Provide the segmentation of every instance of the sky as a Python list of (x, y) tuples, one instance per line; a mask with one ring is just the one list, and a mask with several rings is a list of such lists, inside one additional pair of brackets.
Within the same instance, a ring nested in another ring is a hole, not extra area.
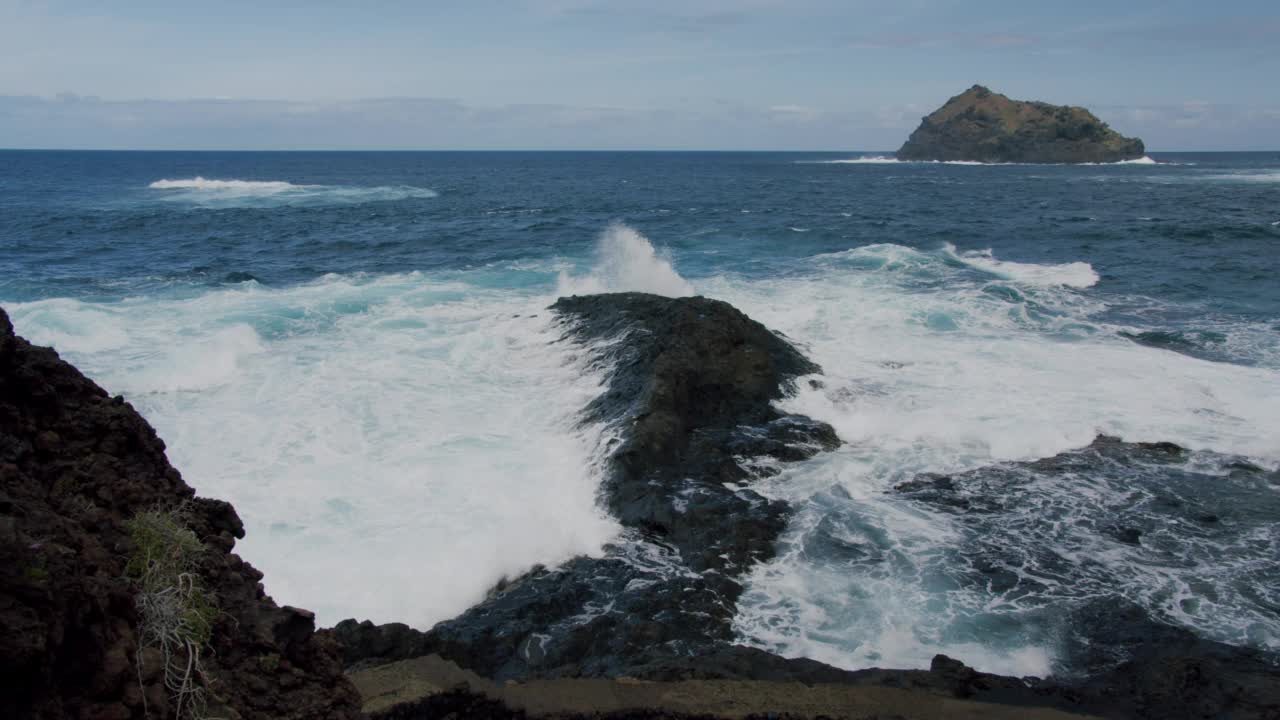
[(1280, 3), (1275, 0), (1009, 2), (1002, 0), (528, 0), (309, 2), (0, 0), (0, 147), (137, 149), (547, 149), (892, 150), (901, 144), (923, 116), (976, 82), (1015, 98), (1086, 106), (1123, 134), (1142, 136), (1150, 150), (1280, 150)]

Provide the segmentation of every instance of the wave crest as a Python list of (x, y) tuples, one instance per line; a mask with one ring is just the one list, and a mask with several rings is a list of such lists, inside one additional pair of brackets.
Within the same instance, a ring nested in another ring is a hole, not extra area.
[(235, 179), (213, 179), (197, 176), (192, 178), (156, 180), (148, 185), (148, 189), (164, 191), (163, 198), (168, 201), (186, 202), (207, 207), (270, 207), (280, 205), (356, 204), (370, 202), (435, 198), (438, 194), (431, 189), (409, 186), (341, 186), (310, 184), (297, 184), (285, 181), (259, 181)]
[(947, 243), (944, 250), (949, 255), (967, 266), (1019, 283), (1038, 286), (1064, 286), (1076, 288), (1087, 288), (1096, 285), (1100, 281), (1100, 276), (1089, 263), (1080, 261), (1060, 264), (1045, 264), (1023, 263), (996, 259), (990, 249), (960, 252), (952, 245)]

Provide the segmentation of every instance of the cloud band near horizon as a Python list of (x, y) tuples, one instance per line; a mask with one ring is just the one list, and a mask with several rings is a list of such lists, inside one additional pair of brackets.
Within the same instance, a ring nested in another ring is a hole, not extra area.
[[(476, 105), (440, 98), (384, 98), (321, 101), (210, 99), (172, 100), (107, 100), (64, 93), (56, 97), (0, 96), (0, 148), (23, 149), (360, 150), (541, 150), (895, 150), (931, 109), (916, 105), (883, 105), (860, 110), (834, 110), (784, 103), (760, 107), (724, 100), (690, 100), (664, 107), (622, 107), (545, 104)], [(1280, 138), (1280, 107), (1226, 105), (1192, 102), (1161, 106), (1098, 106), (1090, 109), (1122, 133), (1142, 137), (1152, 151), (1272, 150), (1258, 145), (1257, 138)], [(1204, 144), (1207, 127), (1222, 141)]]

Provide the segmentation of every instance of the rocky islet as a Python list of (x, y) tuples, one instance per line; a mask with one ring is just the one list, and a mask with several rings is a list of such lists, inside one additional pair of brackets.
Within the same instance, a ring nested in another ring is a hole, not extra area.
[(897, 152), (896, 158), (907, 161), (978, 162), (985, 163), (1110, 163), (1140, 159), (1146, 154), (1141, 139), (1123, 137), (1088, 110), (1081, 107), (1053, 105), (1042, 102), (1012, 100), (981, 85), (974, 85), (926, 117)]

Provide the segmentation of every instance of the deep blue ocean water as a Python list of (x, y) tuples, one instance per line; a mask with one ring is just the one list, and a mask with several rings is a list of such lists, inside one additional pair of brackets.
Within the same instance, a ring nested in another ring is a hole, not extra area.
[[(112, 391), (125, 393), (159, 429), (176, 464), (200, 492), (230, 498), (249, 524), (242, 552), (268, 574), (268, 588), (280, 601), (317, 608), (325, 622), (352, 615), (428, 625), (472, 604), (498, 576), (599, 548), (617, 529), (593, 503), (600, 432), (575, 426), (572, 415), (600, 386), (561, 346), (543, 308), (559, 293), (631, 289), (721, 297), (791, 338), (825, 367), (827, 384), (787, 402), (833, 424), (848, 446), (769, 480), (769, 491), (802, 507), (778, 560), (755, 572), (738, 622), (745, 642), (848, 666), (925, 664), (939, 650), (995, 671), (1046, 673), (1059, 666), (1052, 615), (1087, 596), (1112, 592), (1217, 640), (1280, 649), (1280, 492), (1264, 478), (1280, 461), (1280, 153), (1153, 154), (1154, 163), (1066, 166), (897, 163), (869, 153), (304, 153), (0, 151), (0, 300), (23, 335), (57, 348)], [(1025, 506), (998, 522), (1001, 542), (1037, 549), (1021, 559), (996, 558), (1021, 580), (1012, 589), (975, 582), (968, 573), (994, 531), (897, 498), (888, 489), (919, 472), (966, 472), (1083, 448), (1097, 433), (1182, 444), (1196, 451), (1189, 475), (1101, 471), (1074, 486), (1046, 477), (1018, 490)], [(1171, 494), (1212, 508), (1224, 521), (1210, 532), (1155, 508)], [(1146, 528), (1146, 544), (1123, 543), (1089, 521), (1110, 512)], [(831, 538), (878, 552), (871, 565), (821, 555)], [(1266, 472), (1244, 478), (1227, 466), (1247, 461)], [(1052, 515), (1052, 532), (1031, 520)]]

